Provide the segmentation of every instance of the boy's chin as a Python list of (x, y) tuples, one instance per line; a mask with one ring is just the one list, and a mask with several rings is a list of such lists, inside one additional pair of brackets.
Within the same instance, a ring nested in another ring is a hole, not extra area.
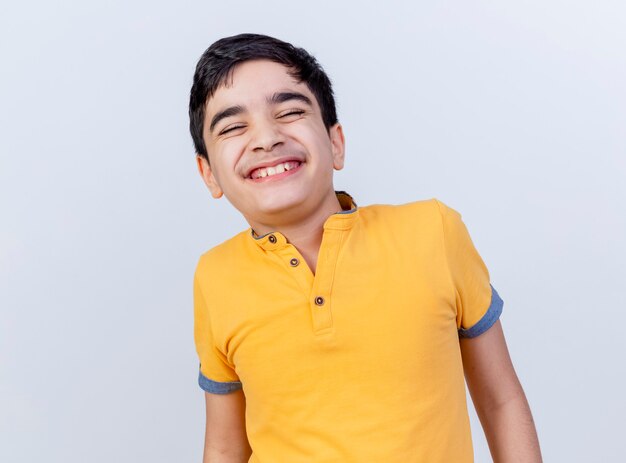
[(306, 201), (306, 197), (299, 198), (292, 196), (281, 196), (274, 198), (264, 198), (256, 203), (253, 208), (251, 208), (246, 211), (240, 210), (245, 217), (250, 221), (270, 224), (278, 224), (293, 220), (302, 214), (304, 205)]
[(294, 211), (298, 209), (303, 205), (305, 198), (287, 197), (283, 196), (272, 200), (261, 201), (255, 211), (259, 215), (279, 218), (284, 215), (291, 215)]

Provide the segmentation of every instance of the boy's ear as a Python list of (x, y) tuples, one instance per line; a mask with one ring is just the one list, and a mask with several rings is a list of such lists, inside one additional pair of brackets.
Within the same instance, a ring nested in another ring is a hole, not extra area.
[(331, 143), (333, 160), (333, 166), (336, 170), (340, 170), (344, 167), (345, 151), (345, 141), (342, 126), (338, 123), (330, 128), (329, 133)]
[(216, 179), (207, 159), (203, 156), (197, 155), (196, 160), (197, 158), (198, 169), (200, 174), (211, 193), (212, 197), (217, 199), (223, 196), (223, 192)]

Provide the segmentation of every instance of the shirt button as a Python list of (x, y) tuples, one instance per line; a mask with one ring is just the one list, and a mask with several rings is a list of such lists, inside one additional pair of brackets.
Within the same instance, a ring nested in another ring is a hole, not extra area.
[(275, 244), (277, 240), (275, 236), (270, 234), (268, 239), (270, 243)]
[(295, 267), (299, 265), (299, 260), (296, 258), (292, 258), (290, 261), (290, 265), (293, 267)]
[(323, 305), (325, 301), (323, 297), (319, 296), (315, 298), (315, 304), (319, 306), (321, 306)]

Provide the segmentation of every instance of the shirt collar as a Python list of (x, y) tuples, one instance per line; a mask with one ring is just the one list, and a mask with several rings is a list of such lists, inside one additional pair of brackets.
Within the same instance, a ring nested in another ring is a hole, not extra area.
[[(358, 217), (358, 206), (351, 196), (346, 191), (335, 191), (335, 193), (342, 209), (342, 210), (329, 216), (323, 226), (325, 230), (329, 229), (338, 230), (346, 230), (350, 228)], [(250, 235), (257, 244), (266, 250), (272, 250), (277, 249), (286, 245), (287, 241), (284, 235), (277, 231), (272, 231), (260, 236), (257, 235), (251, 227), (250, 229)]]

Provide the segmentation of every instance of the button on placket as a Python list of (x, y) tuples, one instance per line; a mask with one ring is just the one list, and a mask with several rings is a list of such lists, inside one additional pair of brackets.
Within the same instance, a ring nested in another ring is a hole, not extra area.
[(321, 333), (333, 327), (332, 326), (331, 301), (326, 299), (331, 295), (326, 295), (327, 297), (318, 295), (312, 298), (311, 303), (313, 329), (315, 333)]
[(277, 238), (272, 234), (273, 235), (269, 235), (268, 240), (270, 243), (275, 244), (277, 242)]
[(332, 289), (337, 262), (343, 236), (343, 229), (331, 227), (325, 227), (313, 286), (311, 293), (310, 303), (311, 317), (314, 333), (323, 335), (333, 329), (332, 302)]
[(293, 267), (295, 267), (299, 265), (300, 261), (296, 258), (292, 258), (290, 261), (290, 265)]

